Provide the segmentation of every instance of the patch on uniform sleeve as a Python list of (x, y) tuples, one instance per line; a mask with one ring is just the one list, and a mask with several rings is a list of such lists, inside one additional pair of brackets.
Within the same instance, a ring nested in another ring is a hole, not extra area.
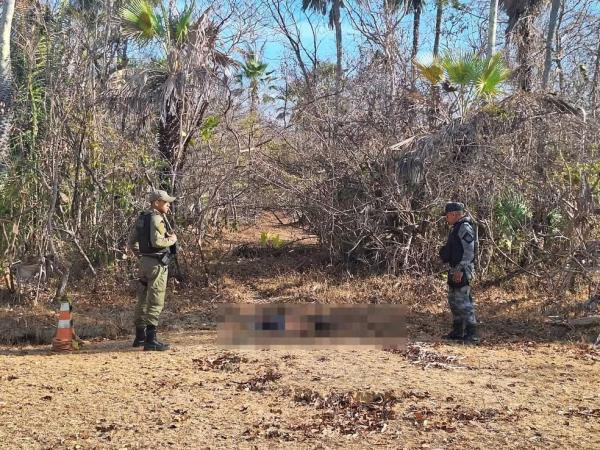
[(473, 242), (474, 240), (474, 233), (471, 227), (466, 225), (462, 228), (464, 229), (464, 233), (461, 238), (466, 242), (469, 244)]

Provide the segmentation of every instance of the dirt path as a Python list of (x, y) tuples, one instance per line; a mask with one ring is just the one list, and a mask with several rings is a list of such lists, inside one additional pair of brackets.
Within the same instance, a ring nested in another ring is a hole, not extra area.
[[(414, 344), (403, 354), (365, 348), (315, 349), (224, 350), (214, 346), (214, 332), (192, 334), (176, 333), (165, 336), (174, 346), (167, 353), (148, 353), (129, 348), (130, 341), (108, 341), (90, 344), (77, 354), (52, 355), (46, 347), (0, 348), (0, 441), (3, 449), (148, 448), (471, 448), (600, 448), (600, 352), (589, 347), (564, 344), (517, 344), (489, 347), (469, 347), (440, 344)], [(260, 382), (270, 368), (272, 381)], [(352, 392), (354, 400), (333, 394)]]
[[(190, 285), (170, 284), (167, 303), (161, 318), (161, 336), (174, 345), (171, 351), (161, 354), (141, 352), (130, 347), (131, 340), (96, 340), (76, 354), (52, 355), (48, 346), (0, 347), (0, 449), (96, 449), (149, 448), (201, 449), (328, 448), (492, 449), (501, 448), (600, 448), (600, 350), (579, 342), (594, 342), (599, 329), (573, 330), (544, 323), (548, 301), (525, 284), (512, 283), (505, 289), (476, 290), (483, 345), (479, 347), (441, 344), (438, 337), (447, 330), (449, 319), (443, 278), (428, 277), (415, 279), (365, 273), (351, 274), (333, 267), (311, 239), (296, 230), (263, 222), (257, 226), (218, 238), (219, 250), (209, 257), (210, 285), (201, 285), (203, 269), (190, 263)], [(220, 302), (403, 303), (409, 307), (408, 332), (412, 343), (405, 352), (396, 353), (370, 348), (314, 349), (227, 350), (214, 346), (214, 322), (214, 308)], [(75, 330), (84, 338), (124, 336), (131, 332), (133, 297), (127, 288), (133, 269), (125, 266), (73, 286)], [(5, 304), (0, 309), (0, 342), (50, 342), (55, 331), (57, 306), (45, 303), (39, 307)], [(273, 250), (259, 244), (264, 231), (298, 245)], [(573, 315), (581, 299), (573, 298)], [(561, 315), (569, 311), (563, 303)]]

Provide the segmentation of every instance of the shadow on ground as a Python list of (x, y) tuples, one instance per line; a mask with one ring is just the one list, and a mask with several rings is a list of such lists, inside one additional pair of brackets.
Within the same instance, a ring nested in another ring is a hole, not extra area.
[[(216, 262), (209, 265), (209, 286), (193, 282), (204, 279), (205, 267), (188, 267), (189, 284), (185, 285), (171, 281), (161, 325), (162, 330), (173, 332), (198, 332), (215, 328), (216, 308), (219, 303), (273, 302), (280, 303), (400, 303), (409, 306), (409, 337), (415, 340), (437, 341), (449, 328), (450, 316), (446, 303), (446, 289), (443, 277), (399, 277), (371, 273), (365, 270), (350, 272), (348, 266), (330, 264), (329, 255), (314, 245), (294, 245), (278, 249), (243, 244), (234, 248)], [(482, 290), (474, 288), (480, 329), (484, 344), (525, 341), (539, 342), (558, 341), (594, 342), (600, 331), (600, 327), (576, 329), (545, 323), (550, 300), (542, 293), (528, 289), (527, 280), (513, 281), (509, 286)], [(82, 339), (106, 338), (115, 339), (131, 335), (135, 296), (130, 287), (131, 272), (123, 271), (89, 283), (83, 282), (73, 288), (75, 330)], [(36, 307), (5, 303), (0, 305), (0, 345), (29, 344), (49, 344), (54, 336), (57, 321), (55, 304)], [(555, 306), (554, 310), (565, 315), (587, 314), (577, 309), (582, 300), (574, 296), (572, 300)]]

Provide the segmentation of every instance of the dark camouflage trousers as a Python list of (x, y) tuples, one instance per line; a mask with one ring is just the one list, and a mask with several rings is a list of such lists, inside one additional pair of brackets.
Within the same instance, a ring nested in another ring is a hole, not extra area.
[(474, 307), (474, 301), (471, 292), (471, 287), (469, 285), (458, 288), (448, 287), (448, 301), (454, 320), (461, 320), (466, 324), (476, 324), (476, 321)]

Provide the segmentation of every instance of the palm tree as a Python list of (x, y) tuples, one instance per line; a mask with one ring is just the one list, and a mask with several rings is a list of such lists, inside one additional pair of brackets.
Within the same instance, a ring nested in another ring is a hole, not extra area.
[(425, 63), (415, 60), (414, 62), (421, 76), (430, 82), (432, 86), (443, 84), (446, 91), (455, 94), (461, 120), (465, 117), (470, 107), (480, 99), (491, 99), (500, 93), (500, 86), (510, 77), (510, 72), (506, 66), (501, 53), (496, 53), (490, 58), (482, 58), (473, 54), (463, 54), (453, 55), (448, 53), (441, 58), (435, 58), (429, 63)]
[(508, 24), (506, 29), (507, 41), (510, 41), (512, 36), (516, 41), (517, 51), (517, 60), (518, 68), (516, 72), (519, 87), (523, 90), (530, 91), (532, 86), (532, 78), (531, 51), (534, 22), (535, 17), (540, 13), (542, 8), (545, 4), (547, 0), (499, 0), (508, 17)]
[[(343, 55), (342, 38), (341, 13), (341, 9), (343, 6), (343, 0), (302, 0), (302, 8), (305, 12), (308, 9), (319, 12), (324, 15), (327, 14), (327, 8), (331, 2), (331, 7), (329, 13), (329, 24), (330, 28), (335, 29), (336, 41), (336, 92), (338, 96), (341, 88), (342, 74), (342, 59)], [(339, 101), (336, 101), (336, 110), (339, 109)]]
[(545, 90), (549, 79), (550, 71), (552, 63), (552, 51), (554, 36), (557, 30), (557, 24), (558, 14), (562, 1), (560, 0), (552, 0), (552, 4), (548, 28), (548, 33), (546, 41), (546, 46), (544, 68), (543, 76), (542, 81), (542, 88)]
[(10, 53), (10, 44), (11, 30), (15, 7), (15, 0), (5, 0), (1, 6), (2, 8), (0, 19), (0, 173), (5, 173), (9, 156), (9, 141), (13, 115), (12, 106), (13, 96), (11, 60)]
[(241, 83), (246, 78), (249, 82), (250, 97), (251, 101), (250, 112), (252, 115), (256, 112), (259, 101), (259, 88), (261, 84), (270, 82), (274, 79), (270, 76), (274, 71), (267, 71), (268, 65), (257, 58), (255, 51), (251, 51), (246, 54), (245, 62), (241, 64), (241, 72), (238, 78)]
[(187, 149), (193, 136), (199, 129), (208, 106), (217, 70), (232, 61), (215, 50), (215, 46), (219, 28), (210, 21), (208, 16), (210, 8), (198, 16), (192, 4), (179, 12), (170, 1), (168, 7), (155, 0), (132, 0), (121, 9), (122, 26), (125, 36), (141, 46), (153, 45), (157, 54), (154, 62), (149, 65), (121, 71), (128, 80), (125, 93), (134, 104), (139, 107), (142, 117), (153, 111), (158, 117), (158, 150), (165, 164), (161, 173), (161, 186), (176, 192), (176, 174), (183, 168)]

